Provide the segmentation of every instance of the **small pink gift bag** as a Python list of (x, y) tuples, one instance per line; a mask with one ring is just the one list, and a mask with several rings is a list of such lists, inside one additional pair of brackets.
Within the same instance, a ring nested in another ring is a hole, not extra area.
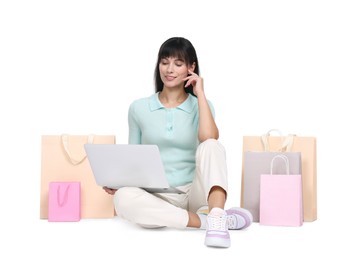
[(80, 188), (80, 182), (49, 182), (48, 215), (48, 221), (52, 222), (77, 221), (81, 220), (80, 203), (80, 197), (81, 193)]
[[(303, 212), (302, 189), (302, 182), (301, 175), (294, 175), (289, 173), (289, 161), (288, 157), (282, 154), (274, 156), (271, 162), (271, 174), (262, 174), (260, 182), (260, 224), (274, 226), (301, 226), (303, 223)], [(273, 164), (276, 159), (282, 159), (285, 164), (286, 174), (273, 174)]]

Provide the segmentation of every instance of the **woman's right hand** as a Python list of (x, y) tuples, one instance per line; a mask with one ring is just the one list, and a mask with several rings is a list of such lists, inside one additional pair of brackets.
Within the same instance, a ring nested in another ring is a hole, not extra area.
[(104, 186), (103, 188), (105, 191), (107, 193), (111, 195), (114, 195), (117, 190), (118, 189), (114, 189), (110, 188)]

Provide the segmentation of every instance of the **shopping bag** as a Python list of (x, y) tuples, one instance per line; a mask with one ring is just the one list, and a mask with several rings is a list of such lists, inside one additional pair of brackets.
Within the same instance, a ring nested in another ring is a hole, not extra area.
[[(278, 130), (273, 129), (260, 136), (243, 136), (243, 153), (242, 172), (241, 195), (241, 206), (244, 207), (245, 184), (245, 167), (244, 163), (245, 157), (245, 152), (250, 151), (273, 152), (301, 152), (301, 173), (302, 179), (303, 203), (304, 221), (309, 222), (317, 220), (317, 158), (316, 137), (306, 136), (288, 135), (284, 136)], [(276, 136), (271, 135), (274, 130), (280, 133)], [(292, 160), (290, 161), (291, 167), (293, 166)], [(288, 160), (291, 160), (290, 156)]]
[(53, 222), (76, 221), (80, 221), (80, 182), (49, 182), (48, 215), (48, 221)]
[(80, 182), (81, 194), (81, 218), (111, 218), (115, 216), (113, 197), (105, 192), (102, 188), (96, 184), (91, 168), (84, 149), (84, 143), (115, 144), (115, 136), (111, 135), (43, 135), (41, 140), (42, 144), (41, 171), (40, 211), (40, 219), (48, 219), (48, 206), (49, 182)]
[[(303, 223), (302, 190), (301, 175), (291, 175), (289, 168), (289, 160), (287, 156), (281, 154), (273, 157), (271, 164), (271, 169), (270, 174), (262, 174), (260, 184), (260, 225), (283, 226), (301, 226)], [(278, 162), (274, 162), (278, 159), (283, 159), (285, 166), (285, 172), (281, 173), (273, 171), (273, 165)]]
[[(271, 162), (274, 157), (278, 155), (283, 154), (289, 158), (290, 164), (290, 168), (291, 174), (301, 175), (301, 153), (297, 152), (262, 152), (246, 151), (243, 155), (243, 165), (242, 194), (242, 207), (250, 211), (253, 217), (253, 222), (259, 222), (260, 208), (260, 180), (261, 174), (269, 174), (270, 172)], [(278, 164), (274, 166), (274, 170), (278, 170), (282, 166)]]

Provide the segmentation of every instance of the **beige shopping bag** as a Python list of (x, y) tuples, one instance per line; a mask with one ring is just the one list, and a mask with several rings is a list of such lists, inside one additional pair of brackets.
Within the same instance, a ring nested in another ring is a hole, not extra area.
[(48, 219), (48, 204), (49, 182), (80, 182), (81, 190), (81, 218), (111, 218), (115, 216), (113, 200), (113, 196), (108, 194), (99, 186), (96, 183), (84, 150), (84, 144), (87, 143), (115, 144), (115, 136), (111, 135), (42, 135), (41, 179), (40, 206), (40, 219)]
[(284, 135), (274, 136), (270, 135), (272, 129), (262, 136), (243, 136), (243, 157), (242, 172), (241, 195), (241, 207), (245, 207), (244, 202), (245, 173), (244, 160), (245, 152), (252, 151), (281, 152), (301, 152), (301, 169), (303, 193), (303, 203), (304, 221), (309, 222), (317, 220), (317, 160), (316, 137), (308, 137), (292, 135), (282, 136)]

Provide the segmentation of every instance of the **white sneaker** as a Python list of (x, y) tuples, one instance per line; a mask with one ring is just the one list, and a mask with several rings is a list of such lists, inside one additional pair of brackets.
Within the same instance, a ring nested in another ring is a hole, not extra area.
[[(237, 207), (233, 207), (227, 210), (226, 211), (227, 215), (228, 227), (229, 230), (235, 230), (244, 229), (248, 227), (252, 224), (253, 220), (253, 216), (252, 216), (251, 212), (243, 208)], [(197, 212), (198, 214), (207, 215), (208, 215), (208, 206), (202, 206), (204, 207), (199, 208)]]
[(205, 239), (205, 244), (206, 246), (215, 247), (222, 247), (226, 248), (230, 247), (231, 243), (230, 239), (230, 235), (228, 231), (227, 213), (223, 209), (217, 208), (213, 208), (207, 217), (207, 227)]
[(228, 229), (233, 229), (235, 230), (244, 229), (248, 227), (252, 224), (253, 220), (253, 217), (251, 213), (247, 210), (243, 208), (235, 207), (229, 208), (231, 209), (226, 210), (227, 216), (228, 225)]

